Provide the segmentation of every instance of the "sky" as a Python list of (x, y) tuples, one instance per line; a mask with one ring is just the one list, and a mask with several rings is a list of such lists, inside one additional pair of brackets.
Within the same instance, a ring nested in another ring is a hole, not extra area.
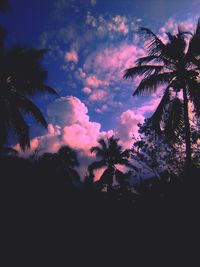
[(50, 49), (43, 62), (44, 67), (48, 70), (47, 84), (55, 88), (60, 97), (54, 97), (46, 95), (35, 95), (34, 100), (43, 112), (49, 124), (48, 131), (41, 130), (36, 124), (31, 123), (32, 150), (38, 146), (44, 151), (56, 151), (61, 145), (66, 144), (79, 151), (81, 155), (90, 157), (89, 148), (97, 143), (98, 139), (114, 135), (119, 137), (124, 148), (131, 147), (133, 134), (137, 135), (137, 124), (143, 122), (145, 118), (149, 117), (155, 109), (161, 95), (161, 91), (152, 96), (132, 97), (134, 91), (140, 79), (126, 81), (122, 79), (124, 70), (132, 66), (137, 58), (145, 55), (144, 41), (138, 36), (137, 31), (138, 26), (144, 26), (150, 28), (162, 38), (166, 39), (165, 31), (174, 31), (178, 23), (189, 30), (193, 28), (197, 20), (200, 7), (200, 1), (196, 0), (109, 0), (36, 0), (32, 1), (22, 0), (10, 0), (11, 11), (0, 15), (0, 24), (6, 26), (7, 32), (6, 46), (12, 46), (18, 44), (28, 47)]

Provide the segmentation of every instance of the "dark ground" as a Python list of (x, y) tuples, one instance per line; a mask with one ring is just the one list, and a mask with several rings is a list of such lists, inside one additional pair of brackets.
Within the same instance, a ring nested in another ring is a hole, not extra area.
[(89, 187), (80, 188), (75, 190), (61, 180), (52, 173), (38, 173), (29, 166), (22, 170), (18, 163), (17, 166), (1, 164), (2, 173), (1, 180), (2, 211), (1, 215), (2, 227), (1, 225), (3, 251), (2, 251), (5, 261), (1, 266), (93, 266), (114, 266), (118, 264), (122, 266), (183, 266), (199, 266), (199, 233), (200, 226), (199, 211), (200, 200), (199, 187), (199, 170), (191, 173), (165, 190), (164, 195), (155, 190), (141, 195), (112, 193), (112, 194), (99, 193)]

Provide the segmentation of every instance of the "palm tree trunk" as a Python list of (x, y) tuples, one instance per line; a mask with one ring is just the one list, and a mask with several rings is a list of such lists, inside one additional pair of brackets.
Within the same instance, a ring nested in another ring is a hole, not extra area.
[(188, 100), (186, 88), (185, 87), (182, 89), (183, 93), (184, 107), (184, 116), (185, 132), (185, 136), (186, 152), (186, 168), (189, 168), (191, 164), (191, 135), (189, 119), (188, 104)]

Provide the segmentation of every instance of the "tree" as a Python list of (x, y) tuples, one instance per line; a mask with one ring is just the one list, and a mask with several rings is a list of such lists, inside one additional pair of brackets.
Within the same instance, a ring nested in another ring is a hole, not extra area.
[(168, 140), (164, 134), (158, 135), (154, 129), (152, 125), (151, 119), (146, 119), (144, 123), (139, 125), (139, 131), (140, 137), (134, 138), (134, 142), (133, 146), (131, 150), (131, 155), (138, 163), (141, 166), (140, 171), (141, 169), (140, 177), (156, 177), (160, 180), (162, 177), (162, 175), (167, 173), (169, 178), (172, 176), (178, 176), (182, 172), (183, 166), (183, 146), (182, 144), (183, 140), (181, 136), (178, 138), (176, 143)]
[(51, 177), (58, 180), (59, 179), (65, 183), (68, 187), (71, 187), (72, 185), (77, 186), (80, 184), (80, 177), (76, 169), (75, 168), (79, 166), (79, 162), (75, 151), (69, 147), (68, 146), (64, 146), (59, 149), (57, 153), (45, 153), (41, 156), (39, 158), (38, 162), (39, 170), (45, 172), (45, 176)]
[[(146, 47), (148, 55), (137, 60), (135, 66), (126, 70), (124, 75), (124, 79), (133, 78), (137, 76), (142, 76), (142, 80), (133, 95), (140, 95), (146, 93), (152, 93), (156, 91), (159, 86), (167, 86), (165, 90), (161, 101), (156, 111), (152, 117), (152, 123), (157, 132), (162, 132), (161, 122), (163, 121), (163, 115), (167, 109), (168, 111), (168, 117), (164, 118), (165, 124), (165, 128), (164, 133), (169, 134), (176, 133), (176, 136), (184, 126), (186, 152), (186, 166), (190, 167), (191, 161), (191, 134), (189, 118), (188, 103), (189, 101), (193, 103), (195, 112), (199, 115), (200, 113), (200, 85), (198, 77), (200, 68), (200, 21), (199, 19), (194, 33), (189, 32), (185, 32), (178, 28), (178, 33), (173, 35), (171, 33), (167, 33), (168, 39), (167, 43), (162, 42), (160, 38), (149, 29), (141, 27), (139, 31), (146, 39)], [(179, 92), (182, 92), (182, 100), (179, 96)], [(172, 95), (170, 90), (174, 93)]]
[(46, 52), (46, 50), (28, 49), (17, 47), (9, 49), (4, 49), (0, 51), (0, 86), (1, 90), (0, 97), (0, 148), (6, 143), (9, 129), (11, 129), (17, 135), (21, 148), (24, 150), (30, 146), (29, 138), (29, 127), (23, 115), (30, 115), (34, 117), (38, 123), (45, 127), (47, 126), (46, 120), (41, 112), (38, 108), (28, 97), (33, 95), (38, 92), (56, 94), (55, 90), (45, 84), (45, 82), (47, 75), (47, 71), (41, 66), (41, 60)]
[(7, 0), (0, 0), (0, 11), (8, 11), (6, 10), (10, 9), (9, 1)]
[(135, 170), (136, 170), (136, 167), (132, 165), (129, 161), (130, 154), (130, 150), (127, 149), (123, 151), (121, 146), (118, 143), (119, 139), (113, 138), (115, 137), (111, 137), (106, 140), (106, 142), (103, 138), (98, 141), (99, 145), (91, 148), (91, 152), (96, 154), (96, 156), (100, 158), (100, 161), (93, 162), (88, 168), (88, 171), (91, 176), (93, 176), (93, 171), (101, 168), (106, 167), (106, 168), (99, 180), (100, 183), (103, 184), (107, 185), (107, 190), (111, 192), (114, 175), (120, 184), (124, 183), (120, 181), (123, 174), (119, 169), (118, 171), (117, 165), (124, 165)]

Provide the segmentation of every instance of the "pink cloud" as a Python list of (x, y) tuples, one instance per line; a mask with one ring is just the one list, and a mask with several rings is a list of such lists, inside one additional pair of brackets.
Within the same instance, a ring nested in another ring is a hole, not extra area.
[(108, 29), (109, 31), (120, 32), (124, 34), (124, 35), (128, 34), (129, 30), (129, 28), (127, 22), (128, 21), (126, 17), (118, 15), (114, 17), (113, 17), (111, 21), (111, 22), (108, 23)]
[[(81, 102), (78, 98), (71, 96), (63, 97), (58, 99), (49, 105), (47, 111), (52, 124), (50, 127), (50, 131), (52, 135), (60, 135), (62, 145), (63, 144), (71, 145), (70, 146), (75, 149), (85, 150), (89, 150), (93, 146), (97, 144), (97, 140), (102, 137), (107, 135), (111, 136), (112, 131), (105, 132), (101, 130), (101, 124), (99, 123), (90, 121), (90, 118), (88, 114), (88, 110), (84, 103)], [(60, 125), (59, 129), (56, 125)], [(54, 128), (57, 127), (57, 130)]]
[(113, 16), (107, 19), (101, 15), (97, 17), (95, 17), (89, 12), (88, 11), (86, 18), (86, 24), (91, 26), (91, 27), (96, 29), (96, 34), (100, 36), (108, 34), (108, 37), (113, 38), (113, 34), (116, 33), (127, 35), (129, 31), (129, 28), (131, 28), (129, 22), (130, 22), (125, 16), (121, 16), (119, 15)]
[(85, 83), (89, 86), (96, 87), (103, 86), (107, 86), (108, 84), (108, 82), (104, 81), (103, 81), (99, 79), (94, 75), (91, 75), (87, 77), (85, 81)]
[(108, 92), (104, 90), (100, 90), (102, 89), (98, 90), (97, 90), (90, 95), (89, 97), (89, 101), (93, 102), (98, 101), (106, 101), (104, 100), (108, 99)]
[(61, 97), (49, 105), (47, 111), (49, 118), (50, 122), (51, 122), (48, 126), (48, 133), (42, 136), (38, 136), (31, 140), (31, 148), (29, 152), (25, 153), (21, 151), (18, 144), (15, 146), (21, 154), (23, 156), (27, 156), (35, 152), (33, 151), (37, 150), (38, 155), (42, 154), (46, 152), (56, 153), (60, 147), (64, 145), (67, 145), (74, 149), (78, 151), (79, 159), (81, 164), (79, 170), (83, 178), (86, 174), (88, 165), (94, 160), (94, 156), (90, 152), (90, 148), (93, 146), (98, 145), (98, 140), (101, 138), (105, 138), (110, 137), (114, 134), (112, 130), (108, 131), (101, 131), (101, 124), (96, 122), (90, 121), (90, 118), (88, 114), (88, 110), (84, 103), (81, 102), (78, 98), (71, 96)]
[(74, 125), (64, 127), (62, 134), (62, 139), (63, 143), (64, 143), (71, 146), (72, 148), (77, 149), (88, 150), (97, 143), (97, 138), (98, 138), (101, 126), (99, 123), (91, 122), (88, 121), (87, 124), (83, 125), (77, 124), (72, 124)]
[(102, 105), (101, 107), (97, 108), (95, 108), (95, 112), (100, 114), (104, 114), (102, 113), (108, 110), (108, 105), (106, 104)]
[(65, 55), (65, 59), (67, 62), (71, 62), (69, 61), (76, 63), (78, 62), (78, 55), (76, 51), (72, 49), (72, 50), (68, 52), (67, 51)]
[[(108, 84), (112, 83), (113, 82), (117, 82), (122, 81), (122, 77), (125, 69), (130, 67), (134, 65), (134, 63), (137, 58), (145, 55), (145, 51), (137, 46), (138, 45), (130, 45), (126, 43), (121, 43), (118, 47), (114, 47), (106, 48), (100, 51), (92, 53), (91, 55), (87, 57), (83, 66), (83, 69), (87, 72), (91, 72), (95, 73), (96, 77), (101, 80), (102, 80)], [(95, 86), (98, 86), (97, 82)]]
[(88, 87), (84, 87), (82, 90), (84, 93), (89, 94), (93, 91)]

